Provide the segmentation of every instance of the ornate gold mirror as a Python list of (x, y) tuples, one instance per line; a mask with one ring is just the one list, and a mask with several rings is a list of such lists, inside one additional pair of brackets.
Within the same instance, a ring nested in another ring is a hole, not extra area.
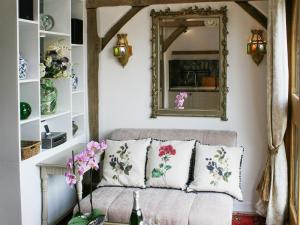
[(169, 8), (164, 11), (151, 10), (152, 24), (152, 113), (151, 117), (155, 118), (158, 116), (192, 116), (219, 117), (223, 120), (227, 120), (226, 113), (226, 96), (228, 91), (227, 84), (227, 57), (228, 53), (227, 48), (227, 8), (223, 7), (219, 9), (203, 8), (194, 7), (181, 10), (182, 11), (171, 11)]

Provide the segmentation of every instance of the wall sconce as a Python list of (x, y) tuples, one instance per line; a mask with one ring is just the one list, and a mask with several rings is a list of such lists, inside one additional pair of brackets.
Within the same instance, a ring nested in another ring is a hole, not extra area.
[(263, 31), (261, 30), (252, 30), (252, 35), (247, 45), (247, 53), (252, 56), (253, 61), (258, 65), (260, 64), (263, 59), (265, 54), (266, 54), (267, 48), (267, 44), (263, 36)]
[(115, 47), (113, 48), (114, 54), (114, 56), (118, 58), (119, 61), (123, 67), (127, 64), (128, 61), (130, 56), (132, 56), (132, 46), (128, 45), (127, 34), (117, 34), (117, 43)]

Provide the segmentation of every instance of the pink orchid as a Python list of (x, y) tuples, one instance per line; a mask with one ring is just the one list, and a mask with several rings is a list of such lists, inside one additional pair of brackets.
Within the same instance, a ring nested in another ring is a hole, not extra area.
[(99, 146), (100, 144), (100, 149), (103, 150), (107, 149), (108, 145), (107, 147), (107, 144), (105, 140), (100, 140)]
[(76, 163), (77, 161), (79, 164), (88, 162), (89, 161), (89, 157), (83, 152), (80, 153), (76, 155), (75, 156), (74, 158)]
[(183, 107), (185, 99), (188, 97), (187, 92), (180, 92), (180, 93), (176, 95), (175, 100), (175, 104), (177, 109), (184, 109), (184, 107)]
[(67, 162), (67, 166), (66, 164), (67, 170), (72, 170), (73, 166), (72, 158), (71, 160), (70, 158)]
[(90, 150), (97, 151), (95, 150), (100, 150), (100, 146), (98, 142), (92, 141), (87, 144), (87, 149)]
[(78, 169), (78, 173), (81, 177), (85, 172), (86, 168), (83, 166), (79, 166)]
[(75, 175), (69, 172), (66, 172), (65, 175), (67, 184), (72, 187), (75, 183), (76, 184), (77, 181)]
[(99, 168), (98, 164), (93, 160), (89, 161), (89, 164), (88, 165), (93, 169), (98, 170)]
[(87, 156), (85, 157), (91, 158), (95, 156), (95, 151), (94, 151), (91, 149), (86, 149), (83, 153)]

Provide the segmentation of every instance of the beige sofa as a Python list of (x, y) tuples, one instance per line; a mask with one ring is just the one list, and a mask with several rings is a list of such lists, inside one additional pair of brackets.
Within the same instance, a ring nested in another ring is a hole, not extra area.
[[(185, 191), (169, 189), (148, 188), (146, 189), (141, 189), (140, 198), (140, 203), (143, 214), (146, 220), (150, 218), (158, 220), (160, 225), (231, 225), (233, 205), (233, 199), (228, 195), (220, 193), (186, 193)], [(108, 138), (115, 140), (140, 139), (149, 137), (164, 140), (184, 140), (195, 139), (199, 141), (203, 144), (215, 145), (236, 146), (236, 142), (237, 136), (236, 132), (230, 131), (194, 130), (166, 129), (119, 129), (112, 132)], [(136, 188), (114, 187), (103, 187), (96, 189), (93, 193), (94, 208), (98, 208), (105, 212), (107, 216), (108, 224), (124, 224), (128, 223), (133, 203), (133, 192)], [(81, 207), (84, 212), (90, 212), (89, 198), (87, 197), (81, 201)]]

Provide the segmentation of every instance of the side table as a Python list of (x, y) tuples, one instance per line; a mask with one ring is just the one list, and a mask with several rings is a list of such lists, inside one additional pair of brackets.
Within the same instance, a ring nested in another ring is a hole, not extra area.
[[(56, 155), (45, 160), (39, 163), (38, 166), (39, 166), (41, 171), (42, 193), (42, 225), (48, 225), (48, 176), (51, 175), (64, 175), (66, 171), (66, 163), (68, 159), (72, 156), (72, 152), (73, 150), (75, 155), (76, 154), (82, 151), (83, 151), (86, 146), (86, 144), (84, 143), (80, 143), (61, 152)], [(82, 177), (78, 177), (77, 188), (77, 195), (80, 201), (82, 198)]]

